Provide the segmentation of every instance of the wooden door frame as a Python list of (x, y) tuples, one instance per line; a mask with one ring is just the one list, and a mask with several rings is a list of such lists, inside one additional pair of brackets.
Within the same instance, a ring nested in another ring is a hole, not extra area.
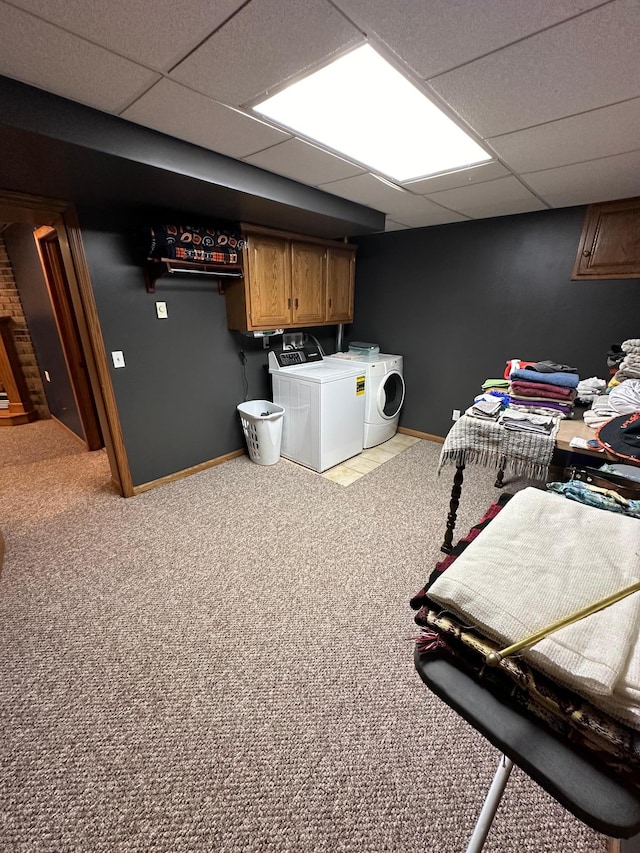
[(49, 225), (56, 230), (71, 299), (71, 305), (79, 333), (79, 346), (85, 363), (111, 470), (111, 479), (122, 497), (129, 497), (135, 494), (104, 343), (88, 267), (81, 238), (80, 226), (74, 206), (69, 202), (10, 191), (0, 190), (0, 220), (10, 222), (16, 221), (37, 226)]
[(69, 288), (56, 229), (48, 225), (44, 225), (34, 230), (33, 235), (48, 292), (77, 411), (82, 427), (87, 448), (91, 451), (102, 448), (104, 444), (101, 433), (92, 390), (89, 383), (81, 348), (75, 317), (70, 300)]

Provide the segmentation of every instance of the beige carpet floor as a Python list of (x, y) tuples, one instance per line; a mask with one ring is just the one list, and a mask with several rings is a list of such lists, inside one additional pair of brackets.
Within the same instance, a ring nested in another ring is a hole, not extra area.
[[(0, 587), (0, 851), (28, 853), (59, 851), (213, 851), (455, 853), (464, 849), (497, 763), (497, 752), (421, 684), (412, 663), (414, 624), (408, 604), (439, 557), (452, 477), (435, 475), (440, 446), (423, 440), (346, 488), (288, 462), (262, 468), (244, 457), (126, 501), (112, 491), (105, 452), (86, 453), (52, 421), (0, 431), (0, 523), (8, 543)], [(606, 841), (577, 821), (516, 769), (488, 840), (487, 853), (603, 853)], [(463, 534), (497, 495), (490, 472), (468, 470), (457, 532)]]

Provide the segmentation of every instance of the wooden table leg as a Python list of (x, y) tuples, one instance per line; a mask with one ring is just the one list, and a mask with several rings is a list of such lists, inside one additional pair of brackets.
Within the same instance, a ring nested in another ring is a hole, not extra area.
[(447, 524), (441, 551), (448, 554), (452, 551), (453, 534), (456, 524), (457, 512), (462, 491), (464, 464), (460, 464), (456, 466), (456, 473), (454, 477), (451, 495)]
[(502, 488), (504, 485), (504, 468), (506, 464), (506, 457), (502, 457), (494, 486), (497, 488)]

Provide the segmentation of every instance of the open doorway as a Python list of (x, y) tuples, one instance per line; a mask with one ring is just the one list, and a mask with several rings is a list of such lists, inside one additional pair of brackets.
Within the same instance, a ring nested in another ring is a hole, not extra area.
[(34, 254), (37, 249), (55, 323), (55, 333), (61, 351), (72, 397), (72, 405), (67, 408), (77, 414), (77, 423), (64, 424), (64, 417), (59, 421), (83, 440), (88, 450), (106, 449), (113, 484), (123, 497), (133, 495), (133, 489), (112, 386), (75, 210), (69, 203), (0, 190), (0, 221), (27, 224)]
[(78, 326), (73, 308), (67, 275), (65, 269), (58, 236), (56, 229), (51, 226), (46, 225), (35, 229), (33, 235), (52, 309), (58, 336), (63, 355), (77, 414), (88, 450), (92, 451), (102, 448), (104, 445), (94, 398), (82, 351)]

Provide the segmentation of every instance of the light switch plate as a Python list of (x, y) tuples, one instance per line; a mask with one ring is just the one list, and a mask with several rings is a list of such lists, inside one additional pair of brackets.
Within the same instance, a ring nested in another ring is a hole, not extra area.
[(111, 355), (112, 355), (113, 364), (115, 368), (120, 368), (125, 367), (125, 362), (124, 355), (122, 351), (112, 351)]
[(160, 319), (164, 319), (168, 318), (167, 306), (166, 302), (161, 302), (159, 301), (155, 303), (156, 307), (157, 317)]

